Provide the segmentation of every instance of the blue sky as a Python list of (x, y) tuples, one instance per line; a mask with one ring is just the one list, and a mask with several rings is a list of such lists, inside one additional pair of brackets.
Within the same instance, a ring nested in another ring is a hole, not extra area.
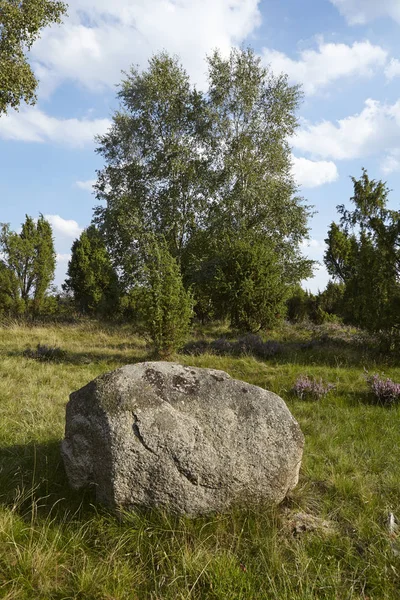
[[(336, 215), (336, 204), (347, 203), (352, 193), (351, 175), (359, 178), (364, 165), (372, 178), (385, 180), (391, 190), (390, 205), (397, 208), (400, 191), (400, 0), (112, 0), (69, 0), (69, 15), (62, 25), (48, 28), (32, 48), (30, 60), (40, 80), (38, 104), (0, 117), (0, 156), (2, 167), (0, 220), (18, 229), (26, 213), (35, 217), (42, 212), (52, 223), (58, 257), (58, 263), (55, 283), (60, 285), (64, 279), (72, 242), (90, 222), (95, 201), (91, 186), (103, 161), (95, 153), (94, 135), (106, 131), (116, 107), (116, 86), (121, 80), (121, 72), (134, 63), (146, 69), (149, 56), (162, 49), (179, 55), (184, 66), (199, 87), (205, 87), (205, 55), (217, 47), (225, 54), (231, 46), (250, 45), (274, 71), (288, 73), (291, 82), (302, 84), (305, 97), (299, 112), (300, 128), (291, 141), (294, 173), (302, 195), (317, 211), (311, 222), (311, 240), (304, 244), (304, 252), (317, 261), (322, 259), (327, 228)], [(322, 265), (304, 286), (314, 291), (324, 288), (328, 277)]]

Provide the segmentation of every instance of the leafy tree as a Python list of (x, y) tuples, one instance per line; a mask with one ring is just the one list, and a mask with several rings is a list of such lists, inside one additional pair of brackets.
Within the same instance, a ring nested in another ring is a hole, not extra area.
[(18, 108), (22, 100), (33, 105), (36, 100), (35, 92), (37, 85), (37, 80), (27, 60), (26, 51), (30, 49), (33, 43), (39, 36), (41, 30), (48, 25), (61, 22), (61, 17), (66, 11), (66, 5), (60, 1), (46, 0), (0, 0), (0, 115), (6, 112), (9, 107)]
[(145, 328), (153, 343), (156, 354), (163, 357), (168, 356), (181, 345), (189, 331), (190, 322), (193, 312), (193, 301), (190, 293), (185, 290), (179, 266), (176, 260), (169, 251), (168, 246), (165, 240), (157, 241), (154, 237), (147, 241), (146, 248), (145, 268), (143, 275), (141, 294), (142, 302), (142, 312)]
[(263, 236), (281, 259), (284, 271), (297, 281), (310, 274), (310, 263), (300, 255), (300, 242), (307, 234), (308, 208), (296, 194), (296, 186), (291, 173), (289, 138), (297, 126), (295, 112), (301, 95), (298, 88), (289, 86), (285, 76), (273, 77), (251, 50), (233, 50), (229, 58), (224, 60), (216, 51), (209, 59), (209, 91), (203, 95), (194, 88), (178, 60), (163, 53), (151, 58), (148, 70), (140, 73), (134, 68), (123, 82), (120, 92), (121, 110), (114, 115), (112, 129), (99, 140), (99, 151), (106, 163), (98, 178), (96, 195), (107, 204), (95, 209), (95, 221), (105, 234), (114, 264), (121, 274), (125, 286), (133, 285), (140, 274), (143, 242), (148, 234), (163, 235), (170, 253), (178, 261), (186, 287), (193, 283), (200, 314), (211, 314), (212, 282), (199, 284), (198, 277), (204, 270), (203, 262), (218, 261), (218, 255), (210, 256), (210, 248), (219, 249), (218, 239), (241, 236)]
[(56, 260), (51, 226), (41, 214), (36, 222), (27, 215), (20, 233), (11, 232), (9, 225), (3, 224), (1, 228), (0, 239), (0, 247), (2, 254), (0, 273), (0, 279), (2, 286), (2, 295), (8, 298), (8, 305), (15, 312), (30, 312), (34, 314), (39, 314), (43, 308), (46, 296), (54, 276)]
[(140, 72), (133, 67), (122, 84), (119, 94), (122, 110), (114, 115), (112, 127), (107, 134), (99, 138), (100, 145), (97, 151), (105, 158), (106, 166), (99, 174), (97, 189), (98, 197), (107, 202), (106, 208), (98, 207), (96, 211), (96, 219), (104, 231), (115, 261), (126, 281), (132, 281), (140, 267), (138, 260), (140, 256), (140, 239), (147, 239), (148, 234), (164, 237), (171, 253), (180, 262), (182, 251), (191, 230), (204, 218), (208, 195), (207, 180), (207, 170), (208, 158), (201, 151), (205, 136), (206, 122), (205, 100), (191, 85), (188, 76), (176, 58), (169, 57), (165, 52), (150, 59), (148, 71)]
[(384, 182), (369, 179), (367, 172), (364, 168), (361, 177), (358, 181), (353, 176), (354, 195), (351, 199), (356, 208), (351, 212), (342, 205), (337, 207), (341, 216), (340, 225), (332, 223), (326, 241), (328, 247), (324, 258), (328, 271), (336, 280), (344, 284), (343, 308), (346, 319), (355, 324), (373, 331), (387, 330), (400, 327), (400, 311), (398, 302), (400, 295), (399, 281), (400, 271), (400, 212), (387, 209), (387, 199), (389, 191)]
[(64, 291), (72, 292), (76, 306), (82, 313), (91, 314), (110, 314), (116, 310), (118, 303), (119, 290), (117, 275), (111, 263), (110, 257), (101, 234), (96, 226), (92, 225), (83, 231), (79, 239), (75, 240), (72, 246), (71, 260), (68, 265), (67, 278), (63, 286)]
[(210, 144), (214, 155), (213, 165), (218, 181), (210, 211), (217, 230), (223, 229), (233, 233), (249, 231), (260, 233), (274, 239), (274, 244), (281, 244), (280, 252), (291, 255), (290, 248), (295, 249), (307, 233), (308, 209), (296, 195), (297, 188), (291, 172), (291, 152), (289, 140), (297, 128), (296, 112), (301, 98), (299, 86), (289, 86), (287, 75), (275, 76), (261, 64), (261, 60), (251, 49), (243, 50), (233, 49), (228, 58), (223, 58), (218, 51), (208, 58), (209, 72), (209, 110), (212, 121)]

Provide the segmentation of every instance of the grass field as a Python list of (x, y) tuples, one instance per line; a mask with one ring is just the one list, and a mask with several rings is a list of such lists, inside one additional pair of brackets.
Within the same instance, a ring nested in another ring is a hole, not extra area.
[[(371, 403), (364, 372), (382, 372), (400, 382), (400, 367), (393, 357), (382, 357), (360, 340), (359, 333), (336, 326), (321, 328), (283, 327), (268, 336), (280, 342), (280, 351), (270, 359), (242, 356), (204, 354), (199, 356), (179, 354), (173, 359), (185, 364), (223, 369), (235, 377), (274, 391), (283, 397), (305, 433), (306, 443), (299, 485), (281, 506), (235, 509), (225, 514), (188, 520), (159, 512), (140, 511), (118, 518), (94, 503), (93, 493), (70, 491), (60, 458), (59, 443), (63, 436), (65, 407), (69, 394), (105, 371), (148, 358), (147, 346), (127, 327), (108, 327), (89, 322), (78, 325), (37, 327), (11, 326), (0, 329), (0, 597), (9, 600), (159, 600), (222, 599), (227, 600), (400, 599), (400, 544), (388, 534), (387, 519), (391, 511), (400, 518), (400, 407), (387, 408)], [(319, 402), (295, 399), (289, 391), (299, 374), (321, 377), (337, 387)], [(301, 512), (327, 521), (330, 527), (297, 533), (293, 531), (294, 514)], [(57, 360), (39, 361), (23, 353), (29, 347), (33, 349), (40, 343), (63, 349)], [(216, 326), (195, 333), (211, 340), (222, 333)]]

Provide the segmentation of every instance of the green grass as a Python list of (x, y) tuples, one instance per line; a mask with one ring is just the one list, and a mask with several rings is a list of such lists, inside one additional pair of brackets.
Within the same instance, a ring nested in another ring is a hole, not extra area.
[[(393, 357), (384, 358), (357, 341), (358, 332), (332, 326), (327, 328), (283, 327), (269, 334), (269, 338), (282, 341), (282, 352), (269, 360), (260, 360), (251, 356), (179, 355), (173, 358), (185, 364), (223, 369), (231, 375), (272, 390), (281, 395), (302, 427), (306, 440), (300, 483), (280, 507), (236, 508), (224, 514), (192, 519), (173, 516), (157, 511), (141, 511), (116, 517), (94, 503), (92, 492), (73, 492), (68, 485), (59, 454), (59, 443), (63, 436), (65, 407), (69, 394), (105, 371), (148, 358), (146, 346), (129, 327), (101, 327), (93, 322), (70, 326), (27, 327), (17, 326), (0, 329), (0, 597), (9, 600), (173, 600), (222, 599), (227, 600), (400, 599), (400, 558), (393, 550), (386, 523), (389, 510), (400, 518), (400, 407), (384, 408), (370, 402), (363, 370), (382, 371), (400, 382), (400, 368)], [(290, 389), (299, 374), (321, 377), (336, 385), (336, 390), (319, 402), (301, 401), (292, 397)], [(331, 521), (333, 532), (312, 531), (294, 536), (290, 528), (288, 513), (305, 512)], [(35, 348), (38, 342), (63, 349), (58, 361), (41, 362), (23, 355), (27, 347)], [(229, 332), (222, 326), (211, 326), (196, 333), (210, 340)], [(325, 334), (321, 343), (303, 348), (301, 344)]]

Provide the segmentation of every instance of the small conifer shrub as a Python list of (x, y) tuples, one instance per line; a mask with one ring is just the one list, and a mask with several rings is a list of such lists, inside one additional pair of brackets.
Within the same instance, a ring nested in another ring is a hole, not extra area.
[(184, 288), (180, 268), (176, 260), (170, 253), (164, 241), (158, 242), (154, 241), (150, 244), (145, 269), (145, 282), (142, 297), (142, 312), (145, 329), (153, 344), (156, 355), (160, 357), (167, 357), (183, 344), (189, 331), (191, 319), (193, 315), (193, 299), (191, 293)]

